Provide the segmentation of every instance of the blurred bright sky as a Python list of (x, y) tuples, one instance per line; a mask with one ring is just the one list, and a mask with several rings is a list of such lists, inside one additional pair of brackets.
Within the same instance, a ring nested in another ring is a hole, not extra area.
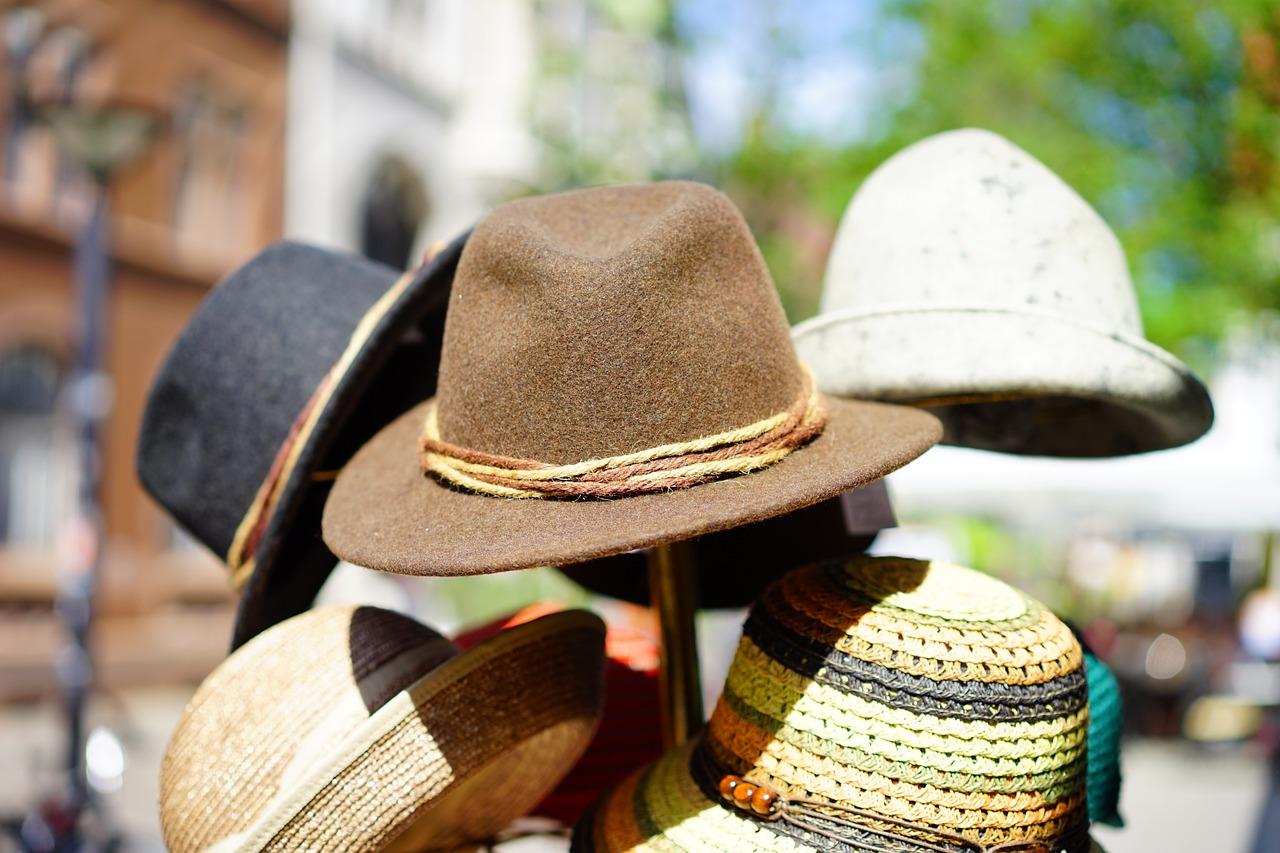
[(852, 142), (873, 129), (876, 116), (910, 94), (916, 62), (924, 47), (923, 35), (914, 25), (883, 16), (878, 0), (812, 0), (801, 7), (767, 0), (680, 0), (676, 12), (678, 30), (689, 46), (686, 75), (691, 115), (700, 144), (717, 153), (735, 150), (754, 115), (784, 92), (788, 95), (771, 109), (783, 132), (815, 137), (830, 143)]

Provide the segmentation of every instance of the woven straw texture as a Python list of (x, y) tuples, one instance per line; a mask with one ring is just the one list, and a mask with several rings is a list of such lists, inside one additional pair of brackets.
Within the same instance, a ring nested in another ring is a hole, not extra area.
[(171, 740), (161, 770), (161, 825), (170, 850), (383, 850), (405, 842), (407, 849), (448, 847), (489, 837), (533, 806), (577, 760), (596, 725), (600, 708), (603, 626), (595, 617), (579, 611), (555, 614), (502, 633), (462, 654), (436, 633), (406, 617), (373, 608), (336, 607), (310, 611), (271, 628), (231, 656), (200, 686)]
[[(862, 558), (795, 569), (769, 589), (750, 613), (725, 688), (703, 737), (626, 780), (581, 820), (574, 841), (576, 850), (792, 850), (813, 848), (881, 851), (972, 850), (1005, 843), (1045, 841), (1071, 853), (1090, 850), (1085, 798), (1088, 703), (1081, 648), (1067, 627), (1040, 604), (995, 579), (962, 567), (891, 558)], [(728, 773), (786, 796), (832, 803), (917, 826), (924, 845), (864, 832), (865, 817), (841, 828), (842, 846), (782, 820), (761, 820), (721, 802), (715, 786)], [(971, 839), (968, 847), (929, 835), (934, 828)]]
[(1088, 769), (1087, 796), (1089, 816), (1091, 821), (1119, 827), (1125, 824), (1119, 812), (1119, 803), (1122, 777), (1120, 764), (1121, 738), (1123, 731), (1123, 706), (1119, 685), (1114, 675), (1104, 663), (1090, 652), (1085, 651), (1085, 663), (1090, 705), (1090, 725), (1088, 739)]
[[(660, 724), (661, 711), (659, 699), (658, 672), (659, 649), (657, 639), (649, 633), (623, 624), (609, 624), (605, 640), (604, 696), (601, 723), (582, 757), (574, 767), (530, 814), (551, 819), (571, 827), (605, 789), (617, 784), (638, 768), (656, 760), (663, 752)], [(465, 650), (500, 631), (561, 610), (562, 605), (539, 602), (510, 616), (471, 630), (454, 638), (456, 644)]]

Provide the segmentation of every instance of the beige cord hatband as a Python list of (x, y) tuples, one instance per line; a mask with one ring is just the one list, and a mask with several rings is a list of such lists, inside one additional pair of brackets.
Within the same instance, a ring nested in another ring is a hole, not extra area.
[[(235, 534), (226, 558), (233, 588), (241, 591), (256, 567), (256, 553), (284, 490), (292, 476), (298, 460), (339, 383), (363, 349), (383, 318), (416, 279), (421, 268), (432, 261), (446, 245), (438, 241), (428, 247), (417, 267), (406, 272), (376, 300), (357, 324), (343, 352), (318, 385), (311, 398), (299, 413)], [(318, 483), (331, 481), (337, 476), (334, 472), (325, 471), (313, 474), (312, 479)]]
[(509, 498), (611, 498), (667, 491), (764, 468), (777, 462), (818, 436), (826, 425), (826, 415), (807, 369), (804, 387), (793, 406), (758, 422), (729, 431), (625, 454), (564, 465), (552, 465), (538, 461), (497, 455), (455, 445), (441, 438), (436, 405), (429, 408), (420, 442), (420, 464), (424, 470), (451, 484), (480, 494)]

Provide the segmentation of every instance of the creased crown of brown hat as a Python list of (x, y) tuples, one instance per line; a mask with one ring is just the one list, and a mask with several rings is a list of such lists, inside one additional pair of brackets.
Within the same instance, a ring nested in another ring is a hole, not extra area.
[[(703, 184), (674, 182), (598, 188), (518, 201), (495, 210), (476, 227), (460, 261), (449, 308), (436, 398), (412, 410), (369, 442), (344, 469), (325, 508), (324, 539), (344, 559), (377, 569), (414, 574), (470, 574), (581, 561), (719, 530), (793, 511), (869, 482), (906, 463), (937, 441), (941, 428), (928, 414), (894, 406), (810, 397), (808, 372), (797, 360), (774, 286), (744, 219), (727, 197)], [(455, 458), (511, 460), (509, 465), (566, 466), (734, 433), (798, 409), (813, 429), (768, 460), (705, 477), (677, 479), (660, 491), (525, 500), (469, 487), (430, 468), (430, 450), (442, 443)]]

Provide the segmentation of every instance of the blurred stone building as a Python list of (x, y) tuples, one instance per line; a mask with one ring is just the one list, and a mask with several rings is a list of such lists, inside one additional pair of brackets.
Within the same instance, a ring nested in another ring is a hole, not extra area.
[(110, 245), (115, 266), (105, 332), (114, 401), (106, 431), (103, 499), (108, 539), (99, 627), (99, 673), (107, 686), (201, 675), (224, 653), (232, 600), (217, 560), (175, 528), (141, 490), (133, 474), (133, 448), (150, 379), (187, 318), (220, 277), (281, 234), (407, 267), (429, 243), (457, 235), (493, 206), (514, 196), (572, 185), (687, 173), (693, 151), (670, 41), (656, 36), (671, 25), (667, 4), (566, 0), (110, 0), (0, 0), (0, 472), (0, 697), (46, 693), (54, 684), (53, 656), (60, 641), (52, 605), (75, 492), (77, 458), (66, 415), (66, 378), (77, 335), (72, 253), (92, 203), (93, 188), (45, 120), (51, 103), (86, 108), (104, 101), (142, 105), (163, 119), (152, 145), (114, 183)]
[(184, 539), (142, 492), (133, 473), (133, 451), (148, 383), (168, 347), (196, 305), (221, 275), (280, 233), (282, 225), (288, 16), (287, 0), (44, 0), (0, 3), (4, 71), (0, 75), (0, 679), (0, 695), (35, 695), (52, 687), (54, 654), (60, 641), (52, 608), (76, 478), (74, 444), (66, 425), (66, 375), (78, 333), (71, 254), (92, 202), (92, 188), (79, 164), (58, 143), (47, 119), (51, 109), (88, 109), (103, 103), (129, 103), (156, 114), (161, 126), (148, 149), (114, 181), (109, 243), (114, 269), (104, 331), (112, 404), (104, 439), (103, 500), (107, 532), (105, 574), (99, 626), (100, 676), (107, 685), (200, 673), (223, 651), (229, 618), (224, 580), (213, 559)]
[(537, 143), (529, 132), (526, 114), (536, 79), (535, 4), (529, 0), (494, 0), (481, 4), (459, 0), (371, 0), (356, 4), (334, 0), (294, 0), (290, 57), (286, 229), (290, 236), (361, 252), (401, 268), (431, 241), (450, 238), (471, 225), (488, 208), (535, 185), (539, 164)]

